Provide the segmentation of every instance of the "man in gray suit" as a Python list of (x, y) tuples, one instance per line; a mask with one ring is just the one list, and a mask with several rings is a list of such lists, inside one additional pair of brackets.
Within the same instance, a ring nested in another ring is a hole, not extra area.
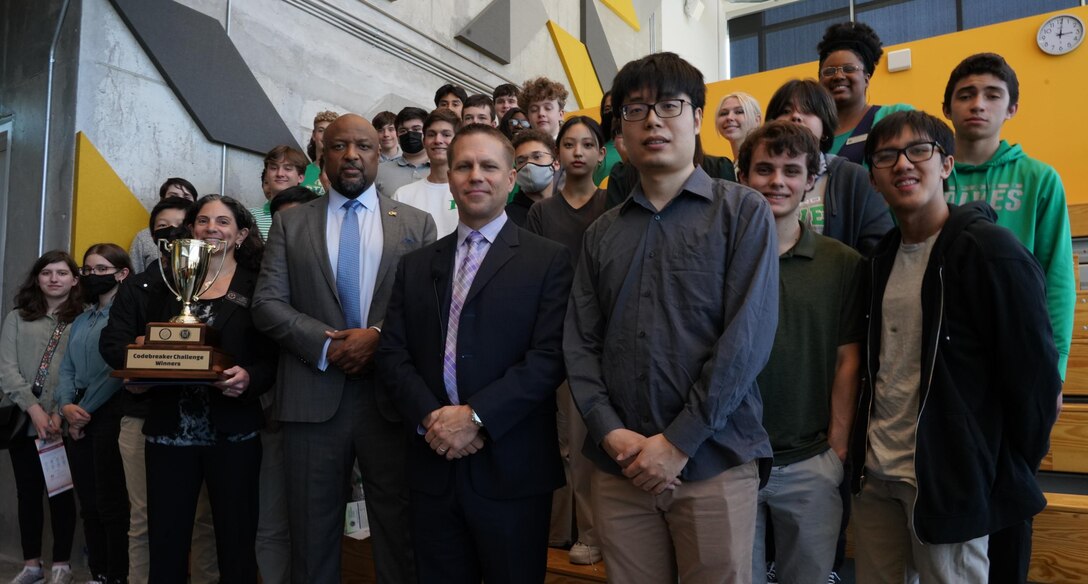
[(340, 582), (340, 549), (351, 464), (357, 459), (361, 468), (379, 583), (415, 582), (409, 537), (408, 498), (405, 473), (406, 441), (394, 405), (373, 373), (371, 359), (378, 342), (399, 256), (435, 241), (437, 228), (429, 214), (378, 195), (374, 183), (378, 164), (379, 138), (371, 123), (351, 113), (340, 117), (324, 131), (325, 169), (332, 188), (329, 195), (274, 217), (253, 302), (255, 324), (279, 343), (282, 353), (275, 396), (276, 418), (283, 423), (288, 502), (292, 544), (292, 581), (298, 584), (331, 584)]

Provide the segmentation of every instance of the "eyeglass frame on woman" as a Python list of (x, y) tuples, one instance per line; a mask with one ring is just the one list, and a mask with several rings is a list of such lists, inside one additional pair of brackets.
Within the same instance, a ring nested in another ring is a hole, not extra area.
[[(634, 103), (624, 104), (620, 109), (621, 115), (624, 121), (633, 122), (642, 121), (648, 117), (650, 110), (653, 110), (656, 116), (660, 119), (665, 119), (674, 118), (679, 116), (683, 113), (685, 103), (690, 104), (690, 101), (682, 98), (673, 98), (656, 101), (655, 103)], [(665, 104), (674, 104), (678, 102), (680, 106), (675, 114), (670, 115), (664, 114), (658, 110), (658, 106)], [(632, 113), (630, 109), (639, 106), (647, 107), (645, 113), (640, 117), (635, 117)]]
[(89, 275), (107, 275), (115, 273), (119, 270), (116, 266), (98, 265), (96, 266), (81, 266), (79, 269), (79, 274), (84, 276)]
[(515, 128), (528, 129), (530, 126), (530, 122), (527, 120), (523, 120), (512, 118), (506, 122), (510, 128)]
[[(944, 150), (937, 141), (921, 141), (909, 144), (903, 148), (896, 149), (892, 148), (881, 149), (873, 152), (870, 158), (870, 163), (873, 168), (885, 169), (894, 167), (898, 162), (901, 156), (905, 156), (909, 162), (916, 164), (930, 160), (938, 150), (944, 155)], [(923, 158), (917, 159), (913, 159), (908, 152), (909, 149), (918, 147), (919, 146), (929, 146), (929, 153)], [(890, 159), (890, 163), (882, 165), (877, 163), (877, 157), (882, 154), (889, 155), (893, 152), (895, 153), (895, 157)]]
[(849, 75), (863, 70), (863, 67), (852, 64), (846, 64), (846, 65), (834, 67), (825, 67), (820, 70), (821, 77), (829, 78), (834, 76), (837, 72), (841, 71), (845, 75)]

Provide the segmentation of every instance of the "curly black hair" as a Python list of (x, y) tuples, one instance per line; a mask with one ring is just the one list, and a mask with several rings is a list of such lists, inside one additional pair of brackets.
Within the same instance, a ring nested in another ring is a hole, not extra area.
[(858, 22), (844, 22), (829, 26), (817, 47), (821, 66), (831, 53), (840, 50), (849, 50), (856, 54), (862, 62), (868, 75), (872, 75), (883, 53), (882, 42), (874, 30), (866, 24)]

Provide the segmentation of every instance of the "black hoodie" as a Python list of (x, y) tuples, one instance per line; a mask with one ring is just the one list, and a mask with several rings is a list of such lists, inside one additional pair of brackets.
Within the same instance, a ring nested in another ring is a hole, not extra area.
[[(1044, 275), (1037, 261), (1009, 230), (995, 225), (996, 213), (982, 201), (960, 206), (949, 205), (950, 214), (933, 247), (922, 281), (923, 348), (920, 357), (921, 381), (914, 464), (918, 492), (911, 516), (915, 533), (922, 542), (938, 544), (965, 542), (1031, 518), (1045, 507), (1045, 500), (1034, 476), (1049, 447), (1050, 430), (1057, 417), (1057, 399), (1062, 387), (1056, 366), (1057, 356), (1047, 312)], [(879, 366), (882, 297), (901, 241), (901, 231), (896, 227), (876, 246), (864, 276), (869, 294), (866, 380), (874, 380)], [(865, 382), (851, 439), (852, 489), (858, 494), (864, 481), (868, 426), (873, 394), (871, 382)]]

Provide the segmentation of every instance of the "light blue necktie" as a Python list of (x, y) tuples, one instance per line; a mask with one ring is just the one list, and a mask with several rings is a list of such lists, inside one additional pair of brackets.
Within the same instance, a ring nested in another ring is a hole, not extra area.
[(344, 203), (342, 207), (346, 210), (340, 233), (336, 279), (337, 289), (344, 314), (347, 328), (361, 328), (360, 283), (360, 251), (361, 239), (359, 231), (358, 215), (361, 204), (358, 200), (353, 199)]

